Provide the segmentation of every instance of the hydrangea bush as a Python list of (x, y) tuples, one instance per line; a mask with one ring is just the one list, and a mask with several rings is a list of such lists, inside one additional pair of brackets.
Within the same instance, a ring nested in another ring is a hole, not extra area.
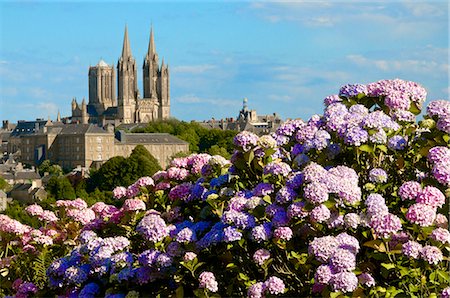
[[(57, 201), (54, 211), (44, 210), (38, 205), (27, 206), (27, 212), (43, 221), (38, 231), (0, 214), (0, 234), (4, 251), (0, 263), (4, 293), (20, 296), (57, 295), (80, 297), (196, 296), (201, 297), (232, 296), (262, 297), (275, 295), (286, 296), (304, 296), (450, 297), (449, 259), (450, 239), (448, 224), (450, 185), (450, 102), (442, 100), (431, 101), (420, 123), (416, 120), (426, 99), (426, 89), (415, 83), (396, 79), (380, 81), (366, 85), (355, 84), (343, 86), (336, 95), (326, 97), (324, 115), (313, 115), (308, 121), (294, 120), (286, 122), (273, 134), (259, 137), (251, 132), (241, 132), (233, 139), (236, 149), (231, 159), (203, 154), (174, 159), (166, 170), (140, 179), (130, 186), (119, 186), (113, 191), (114, 197), (122, 202), (121, 208), (99, 203), (89, 207), (83, 200)], [(29, 262), (36, 262), (43, 250), (53, 257), (44, 276), (37, 280), (32, 272), (18, 273)]]

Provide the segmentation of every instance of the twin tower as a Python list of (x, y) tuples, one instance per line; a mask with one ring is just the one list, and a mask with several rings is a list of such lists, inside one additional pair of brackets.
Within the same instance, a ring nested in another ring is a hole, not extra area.
[(72, 104), (72, 122), (85, 123), (143, 123), (158, 120), (168, 119), (170, 115), (169, 67), (163, 61), (160, 67), (159, 64), (154, 42), (153, 29), (151, 29), (148, 50), (143, 63), (143, 98), (141, 98), (137, 84), (137, 71), (136, 62), (132, 54), (128, 34), (127, 26), (125, 29), (122, 53), (117, 65), (117, 100), (115, 91), (116, 87), (116, 76), (114, 65), (110, 66), (102, 60), (95, 66), (89, 67), (89, 102), (86, 106), (84, 98), (80, 106), (74, 98)]

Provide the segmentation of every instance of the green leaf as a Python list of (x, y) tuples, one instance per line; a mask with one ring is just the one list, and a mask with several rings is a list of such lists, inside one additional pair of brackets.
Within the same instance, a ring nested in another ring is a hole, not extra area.
[(377, 148), (381, 150), (382, 152), (387, 153), (388, 149), (386, 146), (387, 145), (377, 145)]
[(175, 292), (177, 298), (181, 298), (184, 297), (184, 290), (182, 286), (181, 286), (177, 288)]
[(373, 240), (365, 242), (363, 245), (367, 247), (370, 247), (380, 252), (386, 252), (386, 248), (385, 245), (382, 240), (378, 239), (377, 240)]
[(388, 270), (394, 269), (395, 267), (395, 265), (390, 263), (383, 263), (380, 265)]
[(366, 144), (364, 144), (360, 146), (359, 145), (359, 149), (364, 152), (373, 153), (373, 148), (370, 146)]

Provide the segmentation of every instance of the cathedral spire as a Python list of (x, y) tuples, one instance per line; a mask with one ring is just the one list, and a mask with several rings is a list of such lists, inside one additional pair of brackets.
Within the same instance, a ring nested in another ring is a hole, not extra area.
[(149, 43), (147, 56), (152, 58), (153, 56), (156, 52), (156, 50), (154, 42), (153, 25), (151, 28), (150, 36), (150, 40)]
[(131, 51), (128, 35), (127, 25), (126, 27), (125, 25), (124, 41), (123, 43), (122, 58), (127, 58), (132, 56)]

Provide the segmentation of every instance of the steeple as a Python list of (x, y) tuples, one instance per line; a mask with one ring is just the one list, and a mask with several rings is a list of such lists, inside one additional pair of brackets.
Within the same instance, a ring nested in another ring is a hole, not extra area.
[(151, 27), (150, 38), (148, 49), (147, 57), (153, 58), (153, 55), (156, 54), (156, 50), (154, 42), (153, 27)]
[(124, 40), (123, 45), (122, 54), (122, 58), (127, 58), (132, 56), (131, 51), (128, 35), (128, 33), (127, 26), (125, 26)]
[(57, 118), (57, 122), (61, 122), (61, 117), (60, 112), (58, 109)]

